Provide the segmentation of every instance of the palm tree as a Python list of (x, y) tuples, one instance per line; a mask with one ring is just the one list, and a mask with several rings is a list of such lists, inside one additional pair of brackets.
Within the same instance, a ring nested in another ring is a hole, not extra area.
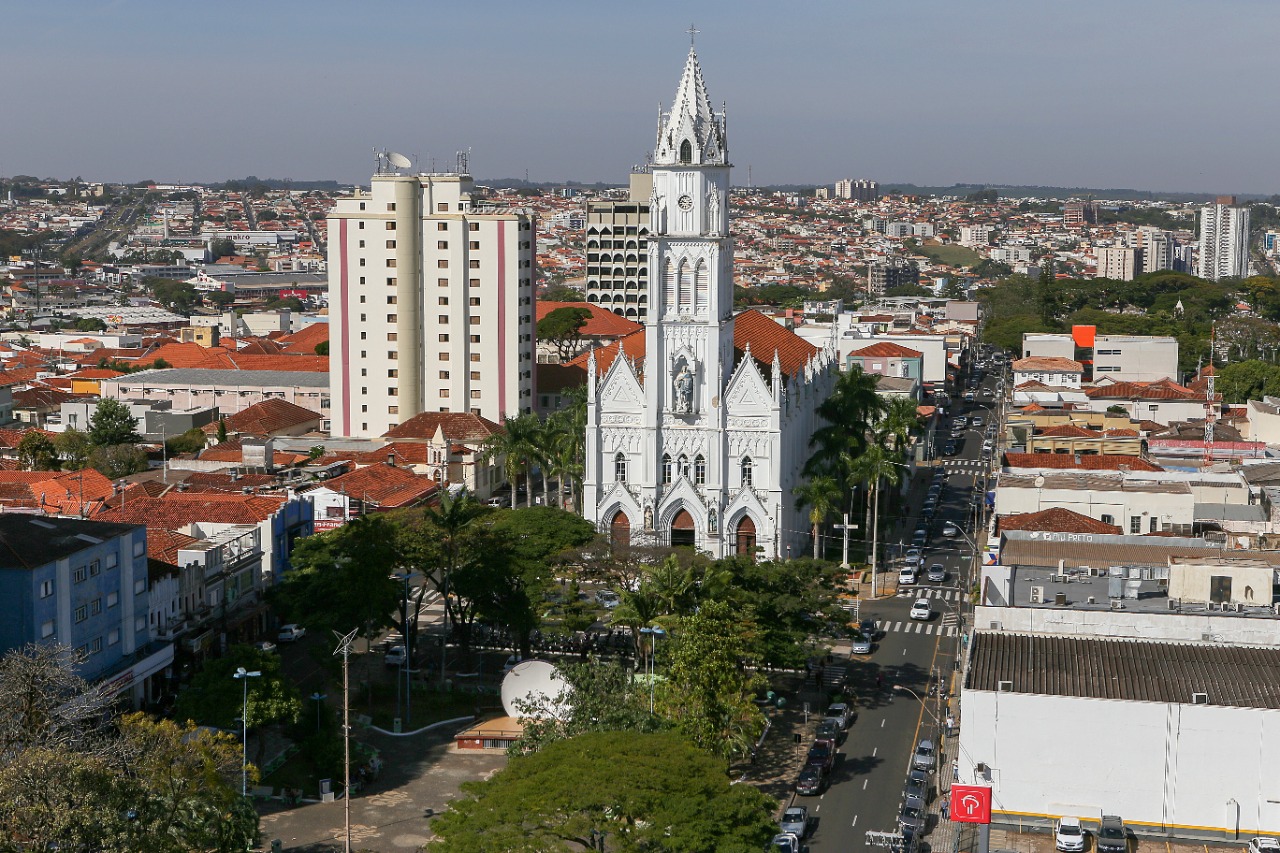
[(850, 460), (850, 469), (857, 482), (866, 485), (870, 492), (873, 504), (871, 565), (874, 591), (878, 554), (879, 524), (878, 519), (879, 498), (883, 482), (890, 487), (898, 485), (902, 480), (901, 464), (897, 459), (898, 454), (885, 449), (881, 444), (872, 444), (857, 460)]
[(527, 506), (532, 506), (532, 488), (530, 473), (532, 462), (538, 452), (538, 430), (540, 423), (536, 415), (527, 414), (503, 419), (504, 431), (495, 434), (488, 439), (479, 457), (480, 461), (487, 462), (498, 457), (503, 457), (505, 476), (513, 487), (512, 502), (514, 507), (519, 477), (523, 473), (525, 477), (527, 492)]
[(816, 449), (806, 466), (806, 473), (832, 472), (845, 454), (852, 453), (856, 457), (867, 445), (870, 426), (885, 409), (885, 401), (876, 392), (877, 378), (856, 367), (840, 375), (832, 392), (817, 408), (818, 413), (826, 423), (814, 432), (810, 442)]
[(919, 426), (919, 413), (916, 401), (906, 397), (895, 397), (886, 401), (882, 415), (876, 424), (876, 430), (881, 439), (893, 438), (892, 448), (904, 453), (908, 441)]
[(826, 519), (842, 502), (843, 494), (840, 484), (835, 478), (827, 475), (812, 476), (805, 484), (793, 488), (793, 493), (797, 499), (797, 506), (810, 506), (809, 517), (812, 528), (814, 559), (819, 559), (820, 526)]
[[(451, 620), (456, 625), (458, 621), (451, 611), (448, 587), (450, 573), (458, 568), (464, 544), (463, 534), (479, 516), (485, 512), (485, 508), (465, 492), (455, 496), (445, 492), (437, 505), (424, 508), (423, 519), (427, 525), (427, 535), (417, 542), (412, 535), (406, 535), (409, 552), (416, 562), (433, 565), (438, 575), (433, 579), (444, 600), (446, 630)], [(426, 590), (425, 583), (419, 590), (414, 612), (420, 612), (422, 598)], [(406, 629), (401, 636), (410, 637)]]

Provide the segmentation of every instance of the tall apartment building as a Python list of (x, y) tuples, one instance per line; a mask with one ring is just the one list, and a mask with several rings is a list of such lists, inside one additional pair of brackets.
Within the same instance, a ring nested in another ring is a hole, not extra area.
[(976, 226), (962, 226), (959, 230), (959, 244), (972, 248), (983, 247), (990, 245), (992, 235), (995, 231), (995, 227), (983, 225)]
[(592, 201), (587, 204), (586, 243), (587, 302), (599, 305), (636, 322), (643, 322), (648, 315), (650, 196), (652, 192), (652, 175), (646, 171), (632, 171), (630, 179), (629, 199), (625, 201)]
[(1228, 277), (1244, 277), (1248, 275), (1249, 261), (1249, 207), (1237, 205), (1235, 196), (1220, 196), (1214, 203), (1202, 207), (1200, 215), (1199, 255), (1197, 275), (1210, 281)]
[(1095, 251), (1097, 264), (1096, 277), (1124, 281), (1129, 281), (1142, 272), (1144, 254), (1142, 249), (1133, 248), (1122, 246), (1114, 247), (1098, 247)]
[(328, 272), (331, 339), (332, 435), (375, 438), (421, 412), (440, 411), (476, 414), (494, 421), (532, 411), (535, 362), (535, 229), (532, 217), (521, 211), (484, 208), (472, 204), (473, 180), (469, 174), (374, 174), (370, 191), (338, 199), (329, 216)]
[(875, 201), (879, 196), (878, 182), (865, 179), (853, 180), (849, 178), (835, 182), (835, 197), (838, 198), (859, 201)]
[(919, 269), (916, 263), (900, 257), (893, 256), (880, 261), (872, 261), (868, 266), (868, 294), (873, 297), (885, 296), (886, 291), (905, 286), (917, 286), (919, 282)]
[(1077, 202), (1067, 202), (1063, 208), (1063, 224), (1068, 227), (1095, 224), (1098, 220), (1098, 205), (1094, 202)]
[(1141, 272), (1146, 273), (1174, 269), (1175, 261), (1174, 252), (1177, 242), (1171, 233), (1161, 229), (1147, 226), (1138, 228), (1136, 246), (1143, 251)]

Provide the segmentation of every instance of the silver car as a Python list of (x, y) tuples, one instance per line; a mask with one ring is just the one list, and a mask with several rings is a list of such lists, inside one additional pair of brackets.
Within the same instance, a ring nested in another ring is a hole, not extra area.
[(936, 760), (936, 750), (932, 741), (928, 739), (920, 740), (913, 756), (912, 763), (913, 767), (923, 770), (933, 770)]

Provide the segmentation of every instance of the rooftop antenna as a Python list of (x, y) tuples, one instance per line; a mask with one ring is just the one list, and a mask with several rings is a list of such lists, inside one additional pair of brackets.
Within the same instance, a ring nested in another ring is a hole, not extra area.
[(373, 151), (375, 162), (375, 175), (383, 175), (387, 170), (387, 163), (388, 155), (385, 149), (381, 150), (374, 148)]
[(390, 167), (399, 170), (412, 168), (412, 162), (405, 156), (396, 152), (386, 152), (386, 160)]
[(457, 172), (461, 175), (469, 174), (468, 167), (470, 148), (456, 152), (456, 162)]
[(1206, 465), (1213, 465), (1213, 451), (1214, 431), (1216, 415), (1215, 404), (1215, 373), (1213, 365), (1216, 343), (1216, 322), (1211, 327), (1211, 344), (1209, 354), (1209, 373), (1207, 377), (1205, 408), (1206, 412), (1204, 433)]

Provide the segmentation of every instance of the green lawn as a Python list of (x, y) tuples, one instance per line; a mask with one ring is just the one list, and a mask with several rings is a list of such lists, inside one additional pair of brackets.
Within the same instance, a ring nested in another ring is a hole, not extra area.
[(984, 260), (978, 253), (966, 247), (955, 244), (948, 244), (924, 243), (917, 248), (916, 252), (948, 265), (972, 267)]

